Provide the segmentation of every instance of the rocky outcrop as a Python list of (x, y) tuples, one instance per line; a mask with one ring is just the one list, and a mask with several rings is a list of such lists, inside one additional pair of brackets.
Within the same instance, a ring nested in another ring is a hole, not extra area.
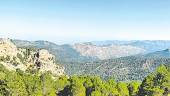
[(57, 75), (63, 75), (64, 73), (64, 67), (62, 66), (56, 65), (54, 60), (55, 58), (55, 56), (49, 53), (47, 50), (43, 49), (41, 50), (39, 50), (34, 54), (35, 58), (34, 56), (35, 60), (34, 58), (34, 64), (36, 64), (36, 69), (40, 70), (39, 71), (44, 73), (45, 72), (50, 71), (52, 74)]
[(17, 54), (17, 48), (11, 41), (10, 43), (10, 39), (0, 39), (0, 56), (5, 56), (3, 57), (10, 56), (16, 56)]
[(21, 69), (19, 70), (26, 71), (30, 70), (35, 71), (37, 71), (36, 70), (41, 73), (47, 72), (47, 71), (51, 72), (54, 76), (60, 76), (65, 74), (64, 69), (64, 67), (60, 65), (55, 63), (55, 56), (49, 53), (48, 50), (43, 49), (37, 50), (33, 48), (18, 48), (12, 43), (10, 39), (0, 39), (0, 63), (4, 65), (7, 69), (12, 70)]

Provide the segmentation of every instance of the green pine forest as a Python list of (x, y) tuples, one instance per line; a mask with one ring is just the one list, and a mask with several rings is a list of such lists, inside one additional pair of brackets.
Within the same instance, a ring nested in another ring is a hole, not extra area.
[(141, 81), (117, 82), (113, 78), (106, 80), (102, 80), (100, 77), (96, 76), (78, 75), (70, 76), (72, 77), (64, 76), (60, 77), (57, 79), (52, 78), (52, 76), (50, 72), (45, 73), (40, 75), (38, 72), (30, 73), (32, 72), (23, 72), (19, 69), (15, 71), (8, 71), (4, 66), (0, 64), (0, 96), (169, 96), (170, 94), (170, 68), (166, 65), (160, 65), (154, 72), (150, 74)]

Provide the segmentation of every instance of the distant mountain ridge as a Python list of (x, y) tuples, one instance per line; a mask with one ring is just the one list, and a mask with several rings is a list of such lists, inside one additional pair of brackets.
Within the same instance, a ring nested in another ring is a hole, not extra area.
[(63, 45), (58, 45), (54, 43), (46, 41), (33, 41), (17, 40), (13, 40), (14, 44), (16, 44), (16, 46), (21, 47), (30, 47), (41, 48), (39, 49), (43, 48), (48, 50), (58, 58), (57, 61), (62, 62), (69, 62), (78, 60), (81, 61), (85, 61), (90, 59), (87, 57), (80, 56), (80, 55), (76, 50), (71, 47), (72, 46), (67, 44)]
[(67, 44), (63, 45), (58, 45), (54, 43), (46, 41), (29, 41), (17, 40), (13, 40), (14, 43), (19, 47), (30, 47), (43, 48), (47, 49), (59, 58), (59, 61), (64, 62), (69, 62), (80, 61), (78, 62), (85, 61), (91, 61), (107, 59), (116, 58), (121, 57), (128, 56), (145, 53), (145, 50), (141, 48), (129, 45), (115, 45), (103, 46), (95, 45), (92, 43), (78, 43), (71, 45)]
[(99, 46), (91, 44), (84, 43), (80, 44), (81, 43), (76, 43), (78, 44), (74, 44), (73, 47), (76, 50), (83, 56), (94, 57), (99, 58), (101, 60), (109, 59), (114, 58), (116, 58), (128, 56), (139, 54), (142, 54), (146, 51), (140, 48), (128, 45), (117, 45), (103, 46)]
[(154, 53), (149, 53), (144, 56), (147, 57), (152, 57), (150, 56), (154, 57), (153, 56), (157, 57), (161, 57), (164, 58), (162, 57), (170, 58), (170, 49), (165, 49), (165, 50), (153, 52)]
[(125, 41), (113, 40), (110, 40), (106, 41), (95, 41), (91, 42), (92, 44), (102, 46), (118, 45), (129, 45), (144, 49), (144, 51), (145, 49), (147, 53), (152, 52), (159, 51), (170, 48), (170, 40), (133, 40)]
[[(170, 41), (166, 40), (140, 40), (122, 41), (117, 40), (109, 41), (96, 41), (90, 42), (78, 43), (70, 45), (71, 44), (58, 45), (54, 43), (46, 41), (32, 41), (34, 42), (19, 40), (13, 40), (16, 45), (20, 47), (29, 46), (31, 46), (41, 48), (45, 48), (49, 50), (60, 59), (58, 60), (62, 62), (79, 61), (84, 61), (105, 59), (109, 59), (121, 57), (134, 55), (139, 54), (144, 54), (159, 51), (170, 48)], [(122, 45), (124, 50), (120, 50)], [(115, 48), (112, 47), (115, 46)], [(116, 53), (118, 54), (115, 54)]]

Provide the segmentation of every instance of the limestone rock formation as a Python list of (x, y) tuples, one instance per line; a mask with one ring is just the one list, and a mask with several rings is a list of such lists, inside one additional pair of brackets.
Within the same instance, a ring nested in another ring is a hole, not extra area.
[(56, 75), (60, 75), (64, 74), (64, 67), (62, 66), (56, 65), (54, 60), (55, 56), (49, 53), (47, 50), (43, 49), (42, 50), (38, 50), (35, 54), (34, 57), (35, 55), (35, 61), (34, 61), (36, 65), (36, 66), (39, 70), (40, 72), (44, 72), (49, 71), (53, 74)]
[(0, 39), (0, 56), (2, 56), (6, 57), (7, 55), (12, 56), (16, 56), (17, 55), (16, 51), (17, 53), (17, 48), (11, 41), (10, 43), (10, 39)]
[(60, 65), (55, 63), (55, 56), (49, 53), (48, 50), (42, 49), (37, 49), (39, 50), (32, 48), (18, 48), (12, 43), (10, 39), (0, 39), (0, 63), (4, 65), (7, 69), (12, 70), (14, 70), (19, 69), (23, 71), (34, 70), (34, 71), (36, 70), (40, 72), (41, 73), (47, 72), (47, 71), (51, 72), (54, 76), (60, 76), (65, 74), (64, 69), (64, 67)]

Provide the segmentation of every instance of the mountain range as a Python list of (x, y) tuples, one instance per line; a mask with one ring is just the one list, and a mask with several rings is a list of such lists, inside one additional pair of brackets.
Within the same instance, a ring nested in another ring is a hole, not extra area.
[(150, 73), (161, 64), (170, 64), (170, 50), (169, 52), (170, 45), (170, 41), (156, 40), (142, 40), (122, 41), (114, 40), (116, 41), (103, 41), (83, 42), (79, 43), (71, 44), (58, 45), (54, 43), (46, 41), (32, 41), (16, 40), (12, 40), (13, 43), (18, 47), (25, 48), (23, 47), (27, 47), (50, 50), (49, 51), (50, 53), (56, 56), (56, 61), (62, 64), (65, 66), (65, 70), (68, 75), (73, 75), (77, 74), (80, 75), (84, 74), (89, 75), (98, 75), (105, 79), (113, 77), (117, 79), (116, 80), (120, 81), (137, 80), (142, 80), (149, 73)]

